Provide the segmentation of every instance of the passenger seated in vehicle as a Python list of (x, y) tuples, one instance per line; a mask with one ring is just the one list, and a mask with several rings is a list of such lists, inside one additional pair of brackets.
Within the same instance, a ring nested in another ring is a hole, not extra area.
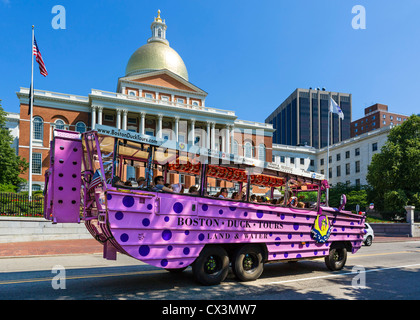
[(227, 188), (221, 188), (221, 190), (214, 196), (217, 198), (226, 198), (228, 197), (228, 193)]
[(297, 207), (300, 208), (305, 208), (305, 203), (303, 202), (298, 202)]
[(191, 186), (188, 191), (189, 194), (198, 195), (199, 195), (199, 192), (197, 187), (195, 186)]
[(257, 196), (254, 194), (253, 193), (250, 197), (250, 202), (257, 202)]
[(159, 191), (174, 192), (172, 188), (166, 187), (164, 184), (164, 180), (163, 176), (156, 176), (154, 179), (154, 184), (153, 191)]
[(124, 182), (122, 181), (121, 181), (120, 177), (116, 176), (115, 175), (113, 179), (112, 182), (113, 180), (113, 185), (116, 186), (126, 186)]
[(294, 196), (290, 198), (288, 202), (288, 205), (292, 207), (297, 207), (298, 202), (297, 197)]
[(245, 198), (244, 197), (245, 194), (241, 192), (235, 192), (233, 193), (231, 198), (235, 200), (241, 201)]
[(143, 177), (139, 177), (137, 180), (138, 188), (145, 188), (147, 186), (146, 183), (146, 179)]

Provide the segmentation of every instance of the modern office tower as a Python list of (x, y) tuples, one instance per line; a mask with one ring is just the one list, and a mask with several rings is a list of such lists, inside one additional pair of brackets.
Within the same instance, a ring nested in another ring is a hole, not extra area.
[(264, 121), (267, 123), (272, 124), (275, 131), (273, 135), (273, 143), (285, 145), (305, 145), (320, 148), (327, 146), (328, 140), (328, 124), (329, 94), (337, 102), (344, 113), (344, 120), (339, 119), (337, 114), (330, 114), (330, 145), (350, 138), (350, 128), (352, 109), (352, 98), (351, 94), (325, 91), (325, 89), (302, 89), (298, 88)]

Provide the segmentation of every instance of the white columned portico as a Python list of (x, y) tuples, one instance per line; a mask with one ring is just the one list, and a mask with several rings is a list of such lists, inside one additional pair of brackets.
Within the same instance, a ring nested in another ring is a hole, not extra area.
[(226, 125), (225, 138), (225, 151), (226, 153), (230, 153), (230, 127), (231, 127), (230, 125)]
[(116, 125), (117, 129), (121, 129), (121, 109), (118, 109), (116, 110), (117, 114)]
[(233, 152), (234, 150), (233, 151), (234, 147), (233, 149), (234, 143), (234, 126), (230, 126), (230, 152), (233, 153), (235, 152)]
[(214, 150), (216, 149), (215, 132), (215, 122), (211, 122), (211, 149)]
[(145, 134), (145, 119), (146, 113), (144, 112), (140, 112), (140, 132), (141, 134)]
[(122, 111), (123, 115), (122, 128), (123, 130), (127, 130), (127, 117), (128, 111), (127, 109), (123, 109)]
[(206, 148), (211, 148), (210, 141), (210, 137), (211, 133), (210, 128), (211, 123), (209, 122), (205, 123), (207, 124), (206, 139)]
[(157, 132), (156, 137), (161, 139), (162, 137), (162, 123), (163, 115), (161, 114), (158, 115), (158, 119)]
[(191, 119), (190, 121), (190, 125), (189, 140), (191, 145), (194, 145), (195, 137), (195, 119)]
[(174, 129), (175, 139), (178, 143), (179, 141), (179, 122), (180, 118), (179, 116), (175, 116), (175, 122)]
[(91, 129), (93, 130), (95, 129), (96, 119), (96, 112), (97, 106), (93, 106), (92, 104), (91, 109), (92, 107), (91, 118)]
[(98, 106), (97, 108), (98, 112), (97, 117), (97, 123), (101, 125), (102, 125), (102, 120), (103, 116), (102, 115), (103, 111), (103, 107), (102, 106)]

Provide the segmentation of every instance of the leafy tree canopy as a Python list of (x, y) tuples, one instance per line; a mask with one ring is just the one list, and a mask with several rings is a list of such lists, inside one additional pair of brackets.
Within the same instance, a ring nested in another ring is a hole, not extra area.
[(372, 194), (375, 205), (379, 210), (388, 210), (392, 211), (403, 212), (406, 205), (413, 205), (420, 209), (420, 116), (412, 115), (402, 124), (391, 129), (386, 144), (382, 147), (381, 152), (374, 155), (368, 168), (367, 181), (372, 186), (373, 190)]
[(11, 145), (13, 141), (13, 138), (9, 130), (6, 126), (6, 113), (0, 105), (0, 185), (10, 185), (17, 186), (26, 180), (19, 177), (19, 174), (23, 173), (28, 169), (28, 164), (25, 159), (21, 159), (19, 155), (18, 157)]

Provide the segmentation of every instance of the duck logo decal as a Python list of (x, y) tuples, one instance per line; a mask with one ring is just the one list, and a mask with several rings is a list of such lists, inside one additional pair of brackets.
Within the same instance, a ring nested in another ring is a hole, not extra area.
[(312, 238), (318, 243), (325, 243), (329, 238), (331, 233), (332, 227), (329, 222), (328, 217), (325, 215), (318, 215), (316, 219), (313, 227), (311, 231)]

